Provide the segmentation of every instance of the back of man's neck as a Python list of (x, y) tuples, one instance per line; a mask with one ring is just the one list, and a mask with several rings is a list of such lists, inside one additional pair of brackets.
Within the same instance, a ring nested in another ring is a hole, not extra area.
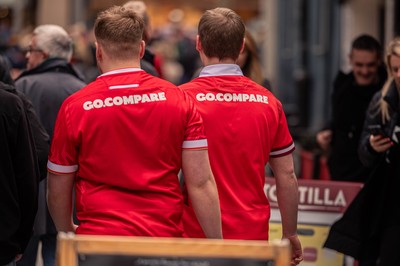
[(235, 64), (236, 62), (237, 61), (230, 58), (226, 58), (222, 59), (215, 57), (211, 57), (213, 58), (208, 58), (204, 59), (203, 64), (206, 66), (210, 65), (223, 64)]
[(115, 70), (119, 69), (130, 68), (140, 68), (140, 63), (133, 62), (129, 61), (130, 62), (126, 61), (127, 62), (115, 62), (101, 65), (101, 72), (104, 73)]

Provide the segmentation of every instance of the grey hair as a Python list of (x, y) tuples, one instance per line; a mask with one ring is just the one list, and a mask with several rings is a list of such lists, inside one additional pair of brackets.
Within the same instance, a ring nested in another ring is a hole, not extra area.
[(142, 1), (132, 0), (133, 1), (129, 1), (124, 4), (123, 7), (131, 9), (136, 12), (139, 16), (141, 16), (144, 21), (145, 25), (145, 27), (149, 26), (149, 16), (147, 12), (147, 8), (146, 4)]
[(61, 58), (67, 60), (68, 62), (71, 60), (73, 52), (73, 46), (72, 39), (66, 31), (61, 27), (57, 25), (49, 24), (41, 25), (35, 28), (33, 34), (36, 38), (36, 44), (37, 48), (41, 50), (47, 54), (51, 58)]

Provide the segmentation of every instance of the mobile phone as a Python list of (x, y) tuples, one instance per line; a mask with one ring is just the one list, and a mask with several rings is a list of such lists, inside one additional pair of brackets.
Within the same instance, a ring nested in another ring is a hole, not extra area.
[(375, 125), (369, 125), (368, 127), (370, 134), (374, 135), (375, 136), (380, 135), (384, 137), (388, 137), (387, 136), (384, 132), (381, 126), (382, 125), (377, 124)]

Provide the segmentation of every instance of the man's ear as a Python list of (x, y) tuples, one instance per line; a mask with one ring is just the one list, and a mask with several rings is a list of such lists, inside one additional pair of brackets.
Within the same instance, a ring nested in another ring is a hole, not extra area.
[(145, 45), (146, 47), (145, 42), (143, 39), (140, 44), (140, 49), (139, 54), (141, 59), (142, 59), (145, 53)]
[(199, 36), (198, 34), (196, 37), (196, 49), (199, 53), (202, 49), (202, 47)]
[(352, 50), (348, 55), (348, 59), (351, 64), (353, 58), (352, 54), (353, 56)]
[(43, 61), (49, 58), (49, 54), (46, 52), (42, 52), (41, 55), (42, 53)]
[(245, 47), (245, 38), (243, 38), (243, 41), (242, 46), (240, 52), (241, 53), (244, 51)]

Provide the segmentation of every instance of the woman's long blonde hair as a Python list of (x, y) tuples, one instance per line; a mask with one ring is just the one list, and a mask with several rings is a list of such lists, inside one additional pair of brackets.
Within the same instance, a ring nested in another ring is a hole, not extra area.
[[(264, 79), (265, 79), (263, 75), (259, 56), (259, 52), (257, 44), (249, 29), (246, 29), (245, 36), (245, 50), (246, 48), (248, 54), (243, 67), (242, 68), (243, 74), (251, 79), (257, 83), (261, 85), (264, 85)], [(270, 89), (272, 88), (267, 88)]]
[[(389, 106), (388, 104), (384, 99), (384, 98), (388, 92), (390, 87), (392, 84), (394, 80), (391, 63), (390, 60), (392, 56), (399, 56), (400, 58), (400, 37), (395, 37), (389, 44), (387, 48), (385, 59), (387, 70), (388, 76), (387, 80), (384, 85), (381, 92), (381, 98), (379, 104), (380, 109), (382, 118), (382, 123), (384, 124), (388, 121), (390, 120)], [(400, 88), (396, 87), (400, 95)]]

